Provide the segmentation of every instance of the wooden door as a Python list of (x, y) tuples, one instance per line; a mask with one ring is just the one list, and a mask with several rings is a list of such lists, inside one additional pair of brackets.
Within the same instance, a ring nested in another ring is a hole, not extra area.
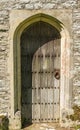
[(59, 94), (60, 90), (60, 41), (59, 39), (54, 41), (53, 40), (48, 42), (37, 50), (33, 57), (32, 66), (32, 118), (33, 122), (58, 122), (59, 120), (59, 115), (60, 101), (59, 97), (60, 98)]
[(21, 100), (21, 109), (22, 119), (22, 123), (25, 124), (29, 122), (58, 122), (59, 118), (59, 111), (60, 103), (59, 98), (60, 98), (59, 94), (60, 90), (60, 76), (59, 78), (60, 70), (60, 35), (58, 31), (52, 26), (46, 23), (40, 21), (35, 23), (26, 29), (24, 31), (21, 37)]

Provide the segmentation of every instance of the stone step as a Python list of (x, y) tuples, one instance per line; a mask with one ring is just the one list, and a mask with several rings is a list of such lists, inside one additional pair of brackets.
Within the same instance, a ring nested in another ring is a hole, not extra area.
[(74, 130), (74, 128), (68, 128), (70, 127), (66, 128), (61, 127), (57, 124), (51, 123), (53, 124), (49, 123), (40, 123), (38, 124), (33, 124), (29, 126), (28, 126), (22, 130)]

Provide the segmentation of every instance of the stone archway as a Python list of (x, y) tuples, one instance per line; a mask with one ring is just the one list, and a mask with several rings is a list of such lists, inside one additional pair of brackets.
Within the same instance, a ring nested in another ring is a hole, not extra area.
[[(12, 122), (17, 112), (21, 111), (21, 67), (20, 48), (20, 39), (21, 35), (25, 28), (30, 27), (28, 26), (36, 22), (40, 21), (45, 22), (56, 28), (60, 33), (61, 37), (61, 74), (60, 91), (60, 122), (62, 118), (62, 109), (65, 108), (70, 108), (70, 101), (69, 103), (70, 95), (70, 80), (69, 76), (70, 64), (70, 54), (69, 56), (68, 52), (70, 45), (70, 40), (69, 35), (63, 24), (57, 19), (49, 15), (43, 14), (44, 13), (40, 13), (32, 16), (21, 22), (14, 33), (13, 39), (13, 43), (11, 47), (11, 50), (14, 50), (11, 53), (10, 58), (12, 58), (11, 69), (12, 71), (13, 69), (11, 76), (11, 105), (11, 114)], [(19, 116), (19, 127), (21, 127), (20, 125), (21, 121)], [(67, 93), (67, 95), (64, 94)], [(18, 117), (17, 120), (18, 122)], [(21, 117), (21, 114), (20, 115)]]

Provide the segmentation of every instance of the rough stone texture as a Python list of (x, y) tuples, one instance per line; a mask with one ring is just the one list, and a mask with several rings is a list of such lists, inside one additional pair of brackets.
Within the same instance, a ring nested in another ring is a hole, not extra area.
[(11, 10), (16, 9), (18, 10), (23, 9), (30, 9), (28, 10), (37, 9), (68, 9), (72, 9), (72, 13), (73, 17), (72, 21), (73, 21), (72, 33), (73, 41), (73, 64), (74, 68), (73, 75), (73, 87), (74, 103), (80, 105), (80, 0), (46, 0), (0, 0), (0, 113), (7, 113), (10, 109), (10, 84), (9, 78), (10, 79), (8, 72), (8, 68), (7, 61), (9, 54), (9, 44), (8, 39), (10, 25), (9, 27), (9, 15)]
[(73, 33), (74, 45), (72, 46), (74, 46), (73, 50), (74, 54), (74, 70), (75, 72), (73, 80), (73, 87), (74, 85), (73, 90), (75, 91), (73, 91), (75, 103), (79, 105), (80, 105), (80, 9), (76, 9), (76, 11), (74, 8), (73, 13)]
[(9, 84), (7, 70), (7, 59), (9, 50), (8, 43), (8, 38), (9, 24), (9, 15), (8, 11), (3, 9), (3, 11), (1, 8), (0, 13), (0, 113), (7, 113), (8, 109), (10, 105), (8, 104), (10, 103), (9, 98), (10, 93), (9, 92)]

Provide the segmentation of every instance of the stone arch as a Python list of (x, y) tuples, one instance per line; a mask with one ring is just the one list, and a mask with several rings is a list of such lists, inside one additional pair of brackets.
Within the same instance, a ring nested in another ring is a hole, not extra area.
[[(17, 111), (21, 111), (21, 82), (20, 84), (21, 79), (19, 78), (21, 78), (20, 74), (21, 76), (20, 67), (20, 38), (22, 33), (24, 29), (28, 27), (30, 25), (36, 22), (41, 21), (45, 22), (51, 25), (57, 29), (60, 33), (61, 37), (61, 78), (60, 87), (61, 85), (60, 92), (60, 122), (62, 118), (62, 111), (65, 107), (66, 110), (66, 108), (70, 108), (70, 100), (69, 102), (70, 96), (70, 72), (69, 74), (70, 66), (70, 55), (69, 51), (70, 45), (70, 39), (69, 34), (67, 30), (63, 24), (57, 19), (49, 15), (41, 13), (38, 14), (36, 14), (32, 16), (21, 22), (17, 28), (16, 29), (14, 33), (13, 40), (12, 49), (13, 47), (13, 52), (11, 52), (11, 56), (13, 60), (13, 62), (11, 64), (11, 70), (13, 71), (11, 75), (11, 86), (12, 84), (11, 89), (11, 112), (12, 118), (14, 118)], [(64, 94), (67, 92), (67, 95)]]

